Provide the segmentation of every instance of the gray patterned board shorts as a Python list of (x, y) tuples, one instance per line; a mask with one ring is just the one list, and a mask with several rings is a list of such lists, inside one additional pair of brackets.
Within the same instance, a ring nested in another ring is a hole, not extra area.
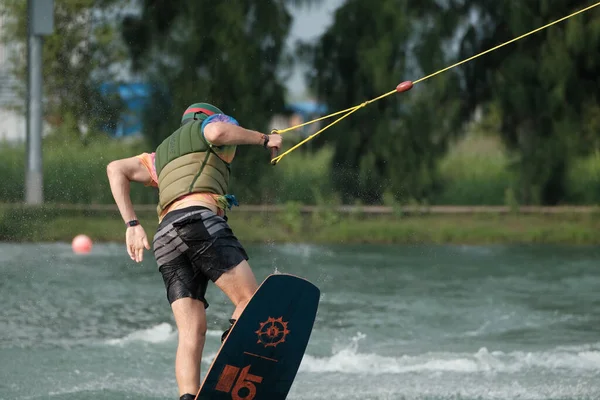
[(233, 233), (227, 222), (226, 218), (219, 216), (206, 207), (195, 206), (169, 212), (159, 224), (153, 242), (153, 251), (166, 288), (168, 301), (172, 303), (177, 299), (189, 297), (202, 301), (207, 309), (208, 305), (205, 295), (209, 279), (214, 282), (224, 273), (232, 269), (248, 258), (246, 251)]

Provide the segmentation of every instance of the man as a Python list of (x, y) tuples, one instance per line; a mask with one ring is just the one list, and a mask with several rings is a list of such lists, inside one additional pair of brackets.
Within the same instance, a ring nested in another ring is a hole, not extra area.
[[(211, 104), (195, 103), (184, 112), (180, 127), (160, 144), (154, 153), (144, 153), (134, 157), (113, 161), (108, 164), (107, 171), (112, 193), (121, 215), (126, 224), (126, 246), (130, 258), (137, 262), (142, 262), (144, 249), (151, 249), (144, 229), (138, 222), (129, 194), (130, 182), (140, 182), (158, 188), (159, 196), (158, 212), (159, 224), (153, 242), (153, 251), (164, 282), (178, 331), (178, 343), (175, 365), (175, 371), (181, 400), (193, 400), (200, 386), (200, 364), (207, 327), (205, 308), (209, 307), (205, 295), (209, 278), (231, 299), (235, 309), (230, 320), (231, 326), (236, 321), (258, 286), (249, 264), (247, 254), (227, 224), (226, 210), (237, 203), (234, 196), (228, 194), (229, 170), (237, 145), (259, 145), (267, 149), (280, 148), (282, 139), (278, 134), (267, 135), (241, 127), (236, 120)], [(223, 333), (223, 341), (232, 326)]]

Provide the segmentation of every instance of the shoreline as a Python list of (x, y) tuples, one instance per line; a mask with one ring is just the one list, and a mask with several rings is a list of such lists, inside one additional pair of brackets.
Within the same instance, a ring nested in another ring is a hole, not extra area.
[[(591, 245), (600, 244), (600, 214), (597, 207), (551, 207), (522, 209), (517, 212), (506, 208), (475, 207), (419, 207), (411, 209), (397, 207), (307, 207), (296, 204), (277, 206), (255, 206), (237, 207), (229, 213), (229, 223), (239, 240), (246, 244), (269, 243), (349, 244), (367, 243), (378, 244), (560, 244)], [(40, 207), (17, 205), (0, 205), (0, 242), (69, 242), (78, 234), (86, 234), (96, 243), (123, 242), (126, 228), (114, 206), (67, 206), (47, 205)], [(150, 240), (158, 224), (153, 206), (135, 208), (139, 218)]]

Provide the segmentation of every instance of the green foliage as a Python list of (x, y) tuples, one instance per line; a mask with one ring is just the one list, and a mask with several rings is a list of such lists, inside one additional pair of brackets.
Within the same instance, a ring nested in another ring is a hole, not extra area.
[(573, 162), (572, 167), (567, 174), (567, 203), (576, 204), (600, 204), (600, 150), (599, 150), (587, 157), (577, 159)]
[[(44, 195), (46, 202), (86, 204), (112, 204), (113, 200), (106, 176), (106, 165), (114, 159), (130, 157), (140, 153), (153, 151), (143, 142), (126, 142), (101, 137), (93, 139), (86, 145), (66, 139), (59, 135), (46, 138), (43, 144)], [(299, 157), (291, 157), (268, 171), (260, 180), (252, 183), (251, 190), (237, 190), (241, 187), (235, 181), (240, 179), (239, 173), (248, 167), (237, 161), (233, 165), (234, 181), (231, 186), (231, 190), (242, 204), (276, 203), (281, 204), (294, 201), (306, 204), (338, 204), (330, 190), (330, 174), (329, 163), (332, 153), (331, 149), (323, 148), (313, 155), (298, 153)], [(0, 144), (0, 156), (4, 161), (0, 166), (0, 173), (5, 178), (5, 184), (0, 186), (0, 202), (21, 202), (24, 197), (24, 173), (25, 169), (24, 146), (7, 144)], [(132, 182), (132, 198), (134, 203), (153, 204), (156, 198), (155, 190)], [(268, 155), (257, 147), (256, 151), (266, 158), (262, 161), (268, 164)]]
[[(128, 45), (134, 69), (156, 88), (144, 121), (144, 134), (154, 147), (178, 128), (181, 115), (188, 105), (197, 102), (210, 102), (236, 118), (243, 127), (265, 132), (272, 116), (284, 109), (285, 92), (282, 67), (286, 58), (285, 45), (292, 21), (290, 7), (316, 3), (316, 1), (262, 0), (235, 1), (187, 0), (172, 2), (147, 0), (141, 2), (141, 16), (128, 16), (123, 20), (122, 33)], [(245, 199), (257, 198), (252, 194), (258, 181), (265, 188), (264, 177), (270, 169), (267, 155), (256, 148), (239, 147), (235, 164), (243, 166), (236, 170), (235, 190)], [(271, 192), (263, 194), (269, 197), (276, 195)]]
[(519, 209), (519, 206), (517, 198), (514, 191), (512, 187), (508, 187), (505, 191), (504, 201), (505, 205), (509, 207), (511, 213), (518, 213)]
[(476, 205), (480, 204), (495, 205), (502, 205), (504, 201), (504, 193), (507, 188), (512, 187), (514, 179), (511, 172), (508, 155), (502, 144), (497, 137), (482, 136), (482, 134), (472, 133), (452, 146), (449, 152), (439, 163), (440, 184), (441, 188), (440, 192), (436, 199), (436, 204), (451, 205)]
[[(91, 134), (103, 126), (115, 125), (122, 105), (118, 99), (102, 96), (99, 91), (100, 83), (114, 78), (117, 73), (116, 63), (124, 61), (126, 54), (122, 43), (119, 39), (114, 20), (118, 13), (119, 2), (115, 0), (54, 0), (54, 34), (44, 37), (43, 58), (43, 91), (45, 96), (44, 109), (45, 121), (54, 127), (63, 127), (62, 131), (75, 135), (75, 141), (89, 128)], [(12, 45), (16, 52), (10, 60), (10, 73), (17, 79), (18, 85), (16, 89), (19, 95), (11, 106), (24, 111), (27, 76), (27, 0), (5, 0), (0, 6), (0, 14), (4, 15), (6, 23), (0, 35), (0, 39), (3, 43)]]
[(398, 202), (392, 192), (386, 191), (383, 195), (382, 199), (383, 201), (383, 205), (387, 207), (391, 207), (394, 215), (397, 219), (398, 218), (402, 217), (404, 213), (403, 209), (402, 204)]
[[(506, 204), (516, 211), (520, 204), (599, 203), (600, 100), (598, 96), (600, 61), (600, 20), (590, 11), (418, 84), (411, 92), (388, 97), (355, 112), (275, 167), (268, 164), (268, 154), (256, 146), (240, 146), (234, 163), (231, 188), (242, 204), (298, 202), (320, 206), (314, 221), (325, 227), (338, 225), (341, 217), (328, 208), (333, 204), (387, 204), (402, 214), (401, 204)], [(248, 128), (265, 131), (272, 116), (284, 109), (284, 82), (293, 62), (286, 48), (295, 6), (320, 3), (316, 0), (257, 0), (218, 2), (203, 0), (160, 1), (139, 0), (139, 15), (122, 16), (126, 9), (118, 0), (55, 0), (55, 33), (44, 40), (45, 121), (54, 127), (54, 135), (44, 142), (45, 191), (48, 202), (112, 203), (104, 172), (107, 161), (151, 150), (178, 127), (181, 114), (190, 103), (204, 101), (216, 104)], [(301, 43), (299, 54), (308, 65), (310, 90), (333, 111), (345, 109), (388, 92), (404, 79), (416, 79), (564, 16), (583, 6), (576, 0), (525, 2), (478, 0), (435, 2), (410, 2), (406, 0), (380, 0), (375, 7), (363, 0), (347, 0), (335, 13), (331, 26), (313, 43)], [(117, 142), (103, 142), (98, 127), (114, 124), (122, 104), (117, 99), (99, 96), (98, 83), (116, 78), (121, 69), (132, 66), (133, 76), (151, 83), (154, 91), (143, 122), (149, 146), (130, 148)], [(23, 108), (26, 67), (26, 0), (4, 0), (0, 6), (0, 13), (8, 18), (0, 40), (17, 44), (10, 71), (21, 82), (14, 106)], [(7, 177), (0, 189), (0, 201), (14, 202), (23, 199), (24, 148), (1, 147), (0, 174)], [(154, 192), (141, 187), (133, 191), (136, 202), (154, 202)], [(285, 136), (285, 146), (297, 139)], [(484, 117), (473, 124), (474, 114)]]
[(271, 179), (276, 187), (274, 200), (277, 202), (298, 201), (304, 204), (309, 204), (313, 205), (332, 197), (331, 192), (331, 179), (330, 174), (331, 170), (330, 165), (333, 154), (333, 149), (329, 147), (324, 147), (314, 152), (310, 153), (299, 152), (283, 159), (280, 163), (275, 166), (273, 171), (269, 173), (269, 179)]
[[(147, 150), (142, 143), (133, 143), (129, 145), (109, 139), (98, 139), (91, 144), (86, 146), (78, 142), (73, 142), (55, 137), (44, 140), (43, 147), (44, 200), (49, 203), (92, 204), (114, 204), (106, 173), (106, 167), (109, 162), (115, 159), (129, 157)], [(24, 196), (24, 175), (25, 167), (24, 146), (0, 145), (0, 157), (10, 162), (0, 164), (0, 169), (5, 183), (0, 188), (0, 202), (5, 203), (23, 202)], [(137, 183), (131, 183), (131, 196), (134, 203), (151, 204), (155, 202), (156, 196), (155, 191)]]
[[(600, 105), (596, 90), (600, 85), (597, 45), (600, 41), (600, 21), (590, 11), (420, 83), (400, 100), (386, 99), (357, 112), (323, 135), (317, 143), (336, 142), (333, 161), (334, 187), (342, 193), (346, 202), (358, 197), (367, 202), (380, 202), (382, 194), (387, 191), (402, 202), (407, 200), (479, 203), (502, 203), (505, 190), (511, 186), (516, 201), (523, 204), (555, 204), (568, 201), (568, 176), (573, 160), (598, 149), (600, 141)], [(502, 2), (487, 0), (412, 3), (396, 0), (382, 0), (376, 8), (361, 0), (347, 0), (336, 12), (333, 23), (315, 44), (304, 44), (299, 54), (312, 67), (309, 76), (312, 90), (334, 110), (344, 109), (390, 91), (405, 76), (420, 77), (472, 56), (580, 9), (582, 3), (572, 0), (529, 2)], [(436, 166), (453, 137), (464, 133), (476, 111), (483, 112), (488, 126), (480, 125), (478, 129), (500, 134), (512, 157), (503, 165), (493, 165), (489, 175), (494, 177), (486, 184), (487, 172), (467, 165), (481, 165), (488, 160), (466, 159), (461, 172), (445, 173)], [(460, 182), (449, 182), (448, 174), (455, 176)], [(480, 190), (468, 190), (469, 185)]]
[[(362, 0), (348, 0), (336, 11), (333, 23), (315, 43), (303, 43), (299, 49), (300, 57), (310, 66), (309, 81), (313, 92), (334, 110), (346, 109), (394, 89), (403, 76), (413, 76), (436, 61), (443, 66), (444, 58), (443, 39), (451, 32), (452, 15), (444, 16), (444, 22), (434, 25), (425, 23), (432, 12), (443, 13), (444, 9), (430, 2), (416, 5), (412, 1), (380, 0), (376, 7)], [(452, 75), (446, 75), (423, 91), (417, 88), (399, 98), (387, 98), (356, 112), (333, 127), (315, 142), (322, 144), (335, 143), (335, 152), (332, 162), (333, 184), (347, 203), (359, 199), (366, 204), (381, 202), (381, 196), (388, 190), (400, 201), (412, 198), (423, 200), (432, 195), (437, 180), (435, 164), (438, 157), (443, 153), (450, 126), (445, 120), (454, 118), (451, 108), (440, 110), (436, 107), (438, 87), (449, 88), (456, 86), (457, 82), (451, 80)]]
[[(400, 202), (390, 190), (383, 192), (381, 204), (392, 207), (396, 216), (403, 216), (403, 204), (416, 205), (434, 204), (449, 205), (508, 205), (514, 208), (518, 207), (519, 201), (515, 187), (515, 175), (510, 168), (508, 152), (500, 142), (493, 137), (474, 134), (451, 146), (450, 153), (439, 162), (439, 192), (434, 193), (428, 202), (407, 198)], [(97, 137), (86, 145), (64, 139), (57, 135), (46, 138), (43, 144), (44, 195), (47, 202), (86, 204), (112, 204), (113, 200), (106, 176), (106, 165), (114, 159), (130, 157), (152, 149), (141, 142), (126, 142)], [(232, 183), (231, 192), (237, 196), (241, 204), (285, 204), (290, 202), (317, 206), (318, 211), (311, 216), (313, 226), (335, 226), (342, 218), (334, 208), (344, 203), (341, 194), (331, 189), (331, 160), (334, 149), (323, 147), (312, 154), (300, 152), (285, 159), (254, 183), (251, 191), (238, 190), (240, 186)], [(568, 180), (565, 204), (600, 204), (600, 152), (587, 157), (576, 159), (567, 172)], [(25, 145), (0, 144), (0, 173), (4, 182), (0, 187), (0, 203), (16, 203), (24, 200)], [(155, 190), (133, 182), (130, 191), (135, 204), (155, 204), (156, 196)], [(233, 177), (246, 167), (240, 163), (234, 163)], [(365, 204), (358, 200), (344, 204)]]
[(292, 233), (297, 234), (302, 230), (303, 226), (303, 219), (301, 211), (302, 205), (300, 202), (289, 201), (284, 204), (284, 211), (282, 215), (281, 222), (284, 227)]
[[(600, 220), (597, 213), (545, 215), (537, 214), (502, 215), (498, 214), (446, 215), (409, 215), (398, 218), (388, 215), (360, 219), (344, 218), (335, 224), (303, 224), (302, 228), (293, 232), (286, 228), (285, 221), (289, 216), (287, 211), (265, 215), (236, 211), (231, 214), (229, 222), (237, 237), (244, 243), (300, 242), (319, 243), (393, 243), (397, 244), (430, 243), (484, 244), (491, 243), (549, 243), (600, 244)], [(66, 210), (54, 206), (30, 207), (19, 205), (0, 205), (0, 241), (71, 241), (76, 234), (85, 233), (95, 241), (123, 242), (124, 238), (124, 227), (117, 210), (103, 211), (90, 209)], [(149, 236), (157, 226), (156, 214), (147, 212), (140, 212), (139, 217)]]
[(0, 158), (3, 162), (0, 162), (0, 175), (2, 178), (2, 183), (0, 186), (0, 202), (13, 203), (19, 202), (23, 200), (25, 195), (24, 183), (25, 179), (25, 152), (23, 146), (17, 146), (0, 142)]
[[(321, 199), (324, 201), (332, 196), (330, 178), (330, 162), (332, 155), (332, 148), (323, 148), (313, 153), (305, 153), (298, 151), (293, 156), (287, 157), (280, 163), (268, 169), (258, 177), (252, 178), (252, 171), (247, 162), (236, 157), (232, 166), (232, 174), (230, 186), (230, 192), (235, 194), (241, 203), (248, 204), (282, 204), (288, 201), (298, 201), (304, 204), (317, 204)], [(262, 158), (260, 162), (269, 165), (269, 158), (268, 153), (261, 149), (251, 148), (246, 151), (256, 151)]]
[(342, 217), (336, 208), (341, 205), (341, 201), (340, 196), (335, 194), (326, 197), (320, 194), (316, 195), (316, 208), (310, 218), (310, 226), (318, 228), (329, 227), (334, 226), (339, 223)]
[[(452, 96), (459, 96), (463, 99), (462, 114), (467, 115), (478, 107), (493, 103), (499, 108), (501, 133), (505, 143), (517, 156), (515, 170), (518, 174), (518, 198), (522, 204), (557, 204), (567, 200), (568, 172), (575, 157), (587, 155), (598, 149), (600, 105), (596, 88), (600, 87), (600, 78), (597, 73), (600, 65), (597, 49), (600, 42), (600, 21), (591, 10), (530, 36), (455, 69), (452, 73), (459, 76), (465, 83), (459, 93), (452, 92)], [(463, 59), (565, 16), (584, 7), (580, 1), (570, 0), (527, 2), (508, 2), (485, 0), (469, 0), (456, 9), (464, 15), (478, 15), (458, 28), (460, 49), (455, 58)]]

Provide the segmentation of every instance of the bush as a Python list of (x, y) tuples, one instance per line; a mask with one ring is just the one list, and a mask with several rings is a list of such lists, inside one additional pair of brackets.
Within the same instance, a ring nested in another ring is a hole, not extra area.
[(439, 172), (442, 184), (442, 189), (439, 195), (435, 200), (435, 204), (452, 205), (503, 205), (507, 188), (513, 187), (513, 174), (508, 170), (509, 158), (498, 138), (479, 135), (466, 136), (452, 148), (444, 159), (439, 163)]
[(298, 150), (283, 158), (280, 163), (275, 166), (275, 170), (276, 200), (279, 203), (285, 203), (291, 201), (299, 202), (305, 204), (315, 205), (323, 199), (331, 198), (331, 180), (330, 182), (331, 161), (333, 154), (333, 149), (329, 148), (323, 148), (312, 153), (306, 152)]
[[(93, 204), (109, 204), (114, 203), (106, 174), (106, 167), (109, 162), (118, 158), (130, 157), (148, 150), (139, 142), (126, 143), (101, 137), (88, 146), (77, 141), (62, 143), (52, 139), (45, 139), (43, 143), (43, 158), (42, 162), (44, 191), (44, 201), (50, 203)], [(25, 145), (17, 145), (1, 144), (0, 149), (0, 156), (3, 161), (0, 165), (0, 172), (3, 182), (0, 191), (0, 202), (7, 203), (21, 202), (24, 200), (25, 174)], [(136, 203), (155, 203), (156, 194), (139, 184), (131, 184), (131, 199)]]
[[(106, 165), (114, 159), (130, 157), (145, 151), (153, 151), (141, 141), (116, 140), (105, 137), (93, 137), (87, 145), (78, 141), (68, 142), (53, 138), (45, 138), (43, 145), (44, 195), (46, 203), (98, 204), (114, 204), (106, 174)], [(509, 156), (498, 139), (492, 136), (469, 135), (453, 147), (439, 163), (441, 189), (437, 195), (429, 200), (428, 204), (457, 205), (509, 205), (516, 210), (515, 175), (509, 169)], [(314, 151), (301, 149), (290, 154), (257, 181), (245, 179), (239, 174), (253, 165), (236, 165), (237, 174), (232, 177), (232, 193), (240, 195), (240, 204), (262, 203), (283, 204), (294, 202), (309, 205), (317, 205), (322, 210), (319, 214), (330, 219), (324, 225), (335, 222), (340, 217), (331, 214), (330, 206), (342, 203), (340, 194), (333, 191), (331, 183), (333, 149), (329, 146)], [(569, 170), (565, 202), (571, 204), (600, 204), (600, 151), (589, 157), (575, 160)], [(18, 203), (24, 201), (25, 173), (25, 146), (0, 143), (0, 176), (2, 180), (0, 187), (0, 203)], [(135, 204), (156, 204), (156, 191), (139, 184), (131, 184), (131, 196)], [(398, 215), (403, 214), (400, 205), (390, 200), (389, 193), (384, 196), (384, 204), (394, 206)]]
[(566, 202), (573, 204), (600, 204), (600, 151), (597, 151), (589, 157), (575, 160), (568, 174), (567, 187), (567, 195)]

